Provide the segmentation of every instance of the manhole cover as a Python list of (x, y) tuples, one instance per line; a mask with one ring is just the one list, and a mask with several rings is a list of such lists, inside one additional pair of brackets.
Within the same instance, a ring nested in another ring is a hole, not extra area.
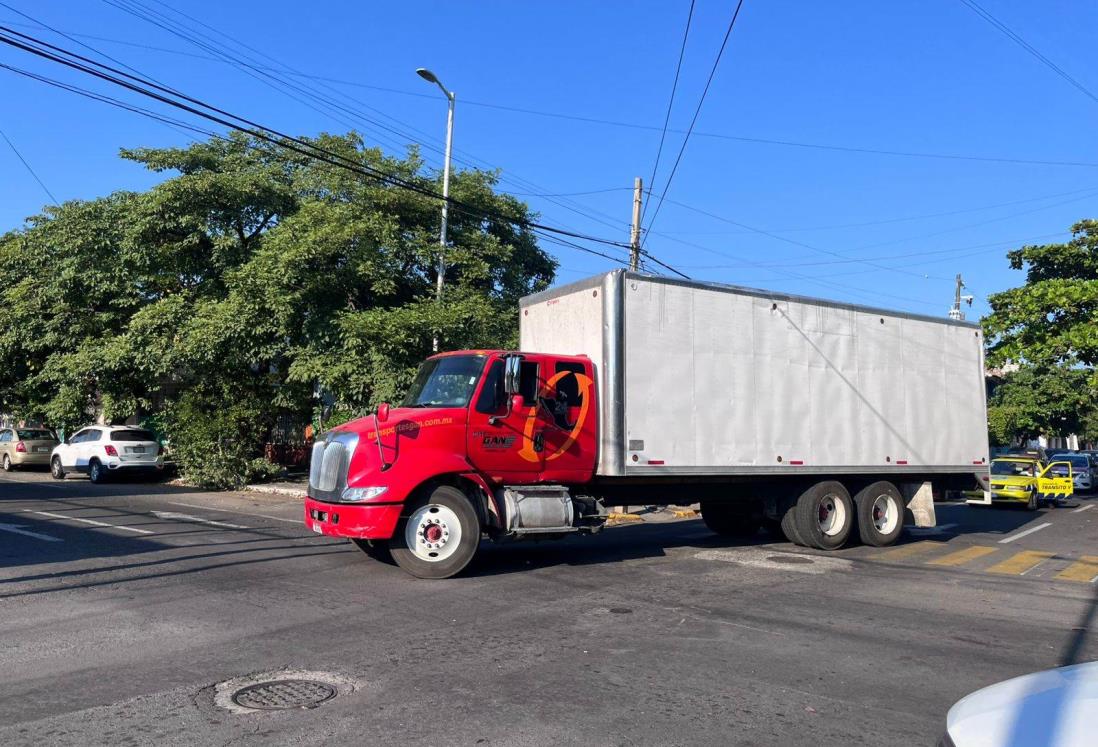
[(787, 554), (785, 555), (771, 555), (767, 557), (768, 560), (779, 563), (794, 564), (809, 564), (813, 562), (812, 560), (806, 557), (795, 555)]
[(269, 710), (304, 708), (312, 708), (336, 696), (337, 690), (330, 685), (319, 681), (299, 679), (283, 679), (258, 683), (238, 690), (232, 694), (232, 701), (239, 706), (252, 709)]

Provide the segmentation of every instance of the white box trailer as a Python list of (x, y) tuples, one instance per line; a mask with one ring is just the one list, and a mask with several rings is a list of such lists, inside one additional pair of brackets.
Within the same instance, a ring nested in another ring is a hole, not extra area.
[[(598, 381), (600, 449), (595, 480), (605, 486), (649, 484), (653, 495), (675, 482), (765, 485), (772, 494), (776, 485), (827, 477), (843, 481), (854, 489), (880, 479), (928, 496), (930, 489), (966, 489), (989, 466), (982, 333), (977, 324), (747, 288), (614, 271), (523, 298), (520, 304), (520, 350), (585, 355), (593, 360)], [(933, 523), (933, 504), (925, 499), (914, 507), (932, 518), (915, 516), (919, 524)], [(782, 512), (780, 501), (766, 509), (771, 518)]]

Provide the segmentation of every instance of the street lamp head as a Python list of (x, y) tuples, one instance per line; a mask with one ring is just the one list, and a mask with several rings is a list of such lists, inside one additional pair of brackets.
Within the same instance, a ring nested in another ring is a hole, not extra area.
[(438, 78), (429, 69), (423, 68), (419, 68), (415, 71), (419, 76), (427, 81), (432, 83), (439, 84)]

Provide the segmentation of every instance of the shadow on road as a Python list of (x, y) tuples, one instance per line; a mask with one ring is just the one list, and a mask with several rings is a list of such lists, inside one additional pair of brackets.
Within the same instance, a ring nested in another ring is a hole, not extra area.
[(1057, 666), (1068, 666), (1080, 663), (1083, 659), (1082, 655), (1098, 616), (1098, 587), (1094, 592), (1086, 609), (1077, 625), (1072, 628), (1071, 634), (1059, 661)]

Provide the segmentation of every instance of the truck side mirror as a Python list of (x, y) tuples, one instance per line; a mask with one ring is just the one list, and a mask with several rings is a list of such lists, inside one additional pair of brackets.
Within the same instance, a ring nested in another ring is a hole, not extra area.
[(505, 358), (504, 390), (509, 396), (520, 392), (521, 367), (521, 357), (517, 356), (509, 356)]
[(510, 400), (511, 411), (517, 411), (522, 410), (525, 406), (525, 401), (523, 395), (518, 393), (517, 393), (511, 395)]
[(383, 402), (378, 406), (377, 413), (377, 420), (380, 422), (385, 422), (388, 420), (390, 412), (390, 406), (387, 402)]

